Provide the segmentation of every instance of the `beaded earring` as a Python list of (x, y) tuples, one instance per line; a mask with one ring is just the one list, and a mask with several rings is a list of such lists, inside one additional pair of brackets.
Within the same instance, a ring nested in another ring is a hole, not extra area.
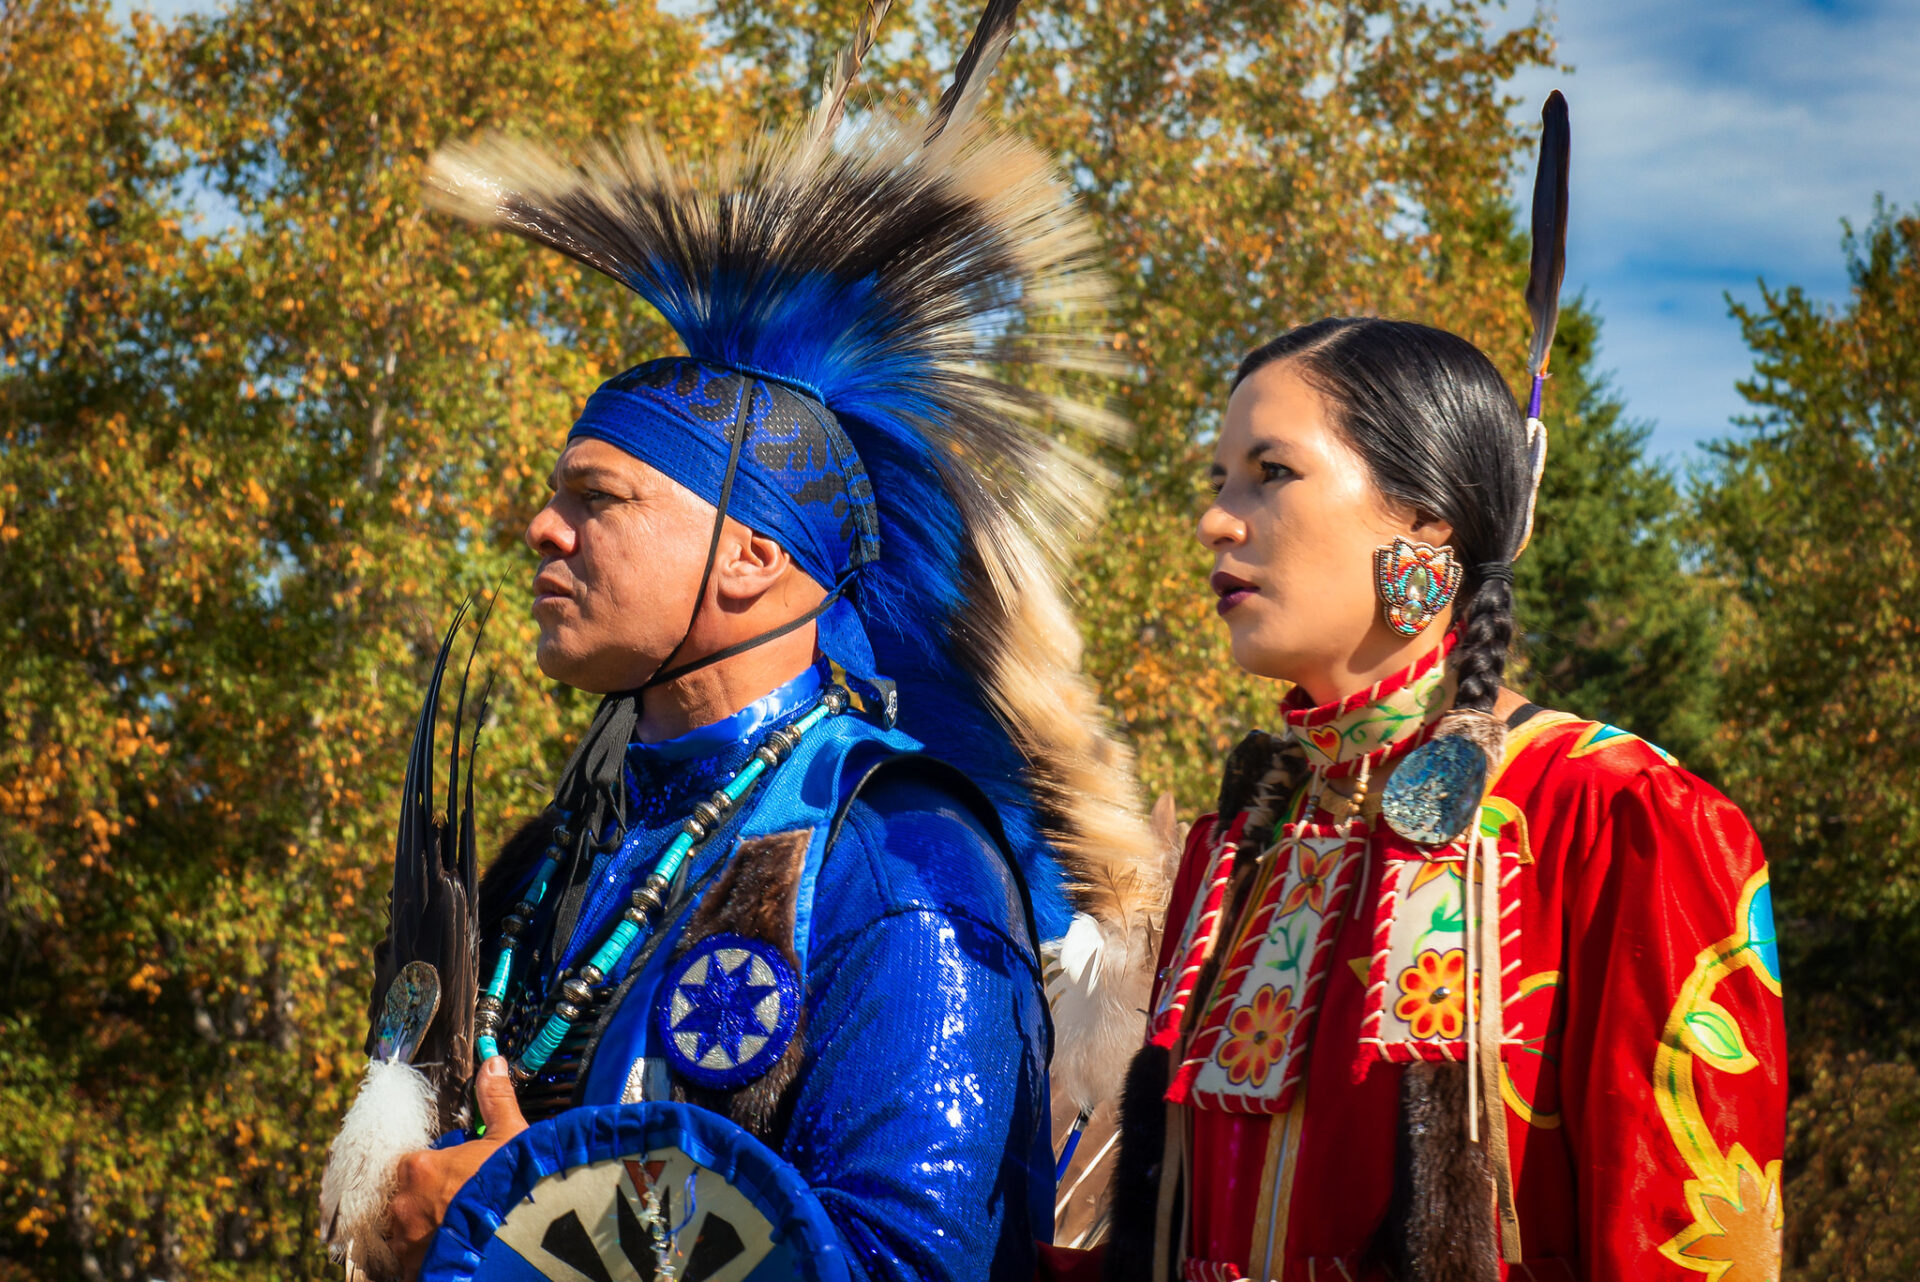
[(1386, 622), (1400, 635), (1415, 637), (1457, 597), (1465, 572), (1451, 549), (1396, 537), (1391, 545), (1377, 548), (1374, 554), (1375, 588), (1382, 602)]

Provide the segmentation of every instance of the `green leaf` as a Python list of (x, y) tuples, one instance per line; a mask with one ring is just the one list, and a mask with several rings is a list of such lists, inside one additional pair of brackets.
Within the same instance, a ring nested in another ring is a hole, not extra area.
[(1735, 1063), (1747, 1058), (1747, 1051), (1737, 1025), (1721, 1008), (1715, 1006), (1689, 1013), (1684, 1022), (1696, 1047), (1711, 1058), (1728, 1063)]

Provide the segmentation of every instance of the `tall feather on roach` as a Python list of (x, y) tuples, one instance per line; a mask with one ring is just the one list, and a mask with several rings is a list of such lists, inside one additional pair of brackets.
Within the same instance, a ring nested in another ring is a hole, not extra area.
[(379, 1234), (400, 1157), (469, 1122), (478, 962), (476, 847), (472, 764), (490, 700), (490, 680), (477, 705), (463, 778), (461, 754), (472, 665), (493, 603), (481, 613), (460, 678), (450, 745), (445, 809), (437, 813), (434, 762), (439, 703), (453, 644), (471, 611), (471, 601), (461, 604), (439, 647), (411, 745), (403, 786), (386, 936), (375, 949), (366, 1049), (370, 1060), (362, 1084), (330, 1150), (320, 1196), (323, 1233), (335, 1258), (346, 1263), (349, 1277), (390, 1278), (398, 1269)]
[(892, 0), (871, 0), (849, 43), (836, 56), (829, 69), (827, 79), (809, 127), (812, 147), (822, 149), (828, 145), (843, 116), (849, 91), (877, 37), (878, 29), (891, 7)]
[(973, 117), (986, 84), (1011, 40), (1021, 0), (989, 0), (964, 51), (955, 66), (953, 80), (933, 110), (929, 136), (941, 133), (953, 122), (963, 125)]

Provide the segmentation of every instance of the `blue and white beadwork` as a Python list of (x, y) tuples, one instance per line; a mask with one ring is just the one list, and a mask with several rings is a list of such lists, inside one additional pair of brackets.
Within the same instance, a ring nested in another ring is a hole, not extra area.
[(719, 933), (701, 940), (671, 967), (655, 1010), (665, 1054), (673, 1070), (699, 1085), (720, 1090), (733, 1090), (767, 1073), (779, 1059), (794, 1034), (799, 1012), (798, 984), (792, 967), (772, 945), (734, 933)]

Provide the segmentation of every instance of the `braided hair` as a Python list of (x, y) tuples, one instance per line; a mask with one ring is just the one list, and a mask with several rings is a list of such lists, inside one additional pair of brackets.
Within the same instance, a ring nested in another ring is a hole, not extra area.
[(1240, 364), (1233, 387), (1271, 363), (1290, 361), (1332, 407), (1335, 428), (1363, 460), (1379, 493), (1452, 526), (1451, 547), (1466, 569), (1458, 607), (1459, 638), (1448, 665), (1457, 678), (1456, 709), (1489, 712), (1500, 687), (1515, 629), (1511, 564), (1524, 533), (1531, 481), (1524, 421), (1509, 387), (1488, 357), (1467, 340), (1439, 329), (1406, 321), (1344, 317), (1323, 319), (1289, 331), (1249, 353)]

